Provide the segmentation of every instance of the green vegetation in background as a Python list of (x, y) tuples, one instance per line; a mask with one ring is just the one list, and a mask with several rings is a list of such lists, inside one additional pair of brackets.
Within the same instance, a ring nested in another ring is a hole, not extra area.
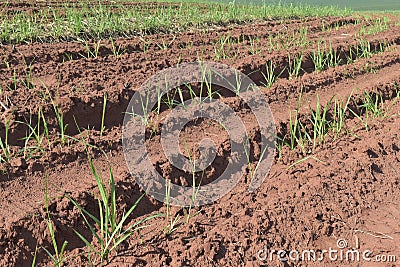
[(16, 43), (37, 41), (41, 42), (58, 40), (83, 39), (96, 39), (112, 37), (123, 37), (162, 32), (174, 32), (184, 30), (191, 27), (204, 28), (213, 25), (224, 25), (230, 23), (241, 23), (258, 20), (332, 16), (345, 16), (351, 14), (351, 10), (332, 7), (318, 7), (298, 4), (294, 5), (247, 5), (215, 3), (202, 4), (183, 1), (155, 6), (148, 4), (126, 6), (117, 2), (114, 6), (97, 4), (90, 4), (84, 3), (66, 6), (50, 7), (44, 8), (33, 14), (28, 14), (24, 11), (16, 11), (12, 13), (7, 13), (6, 3), (0, 11), (0, 43)]
[[(306, 5), (319, 6), (336, 6), (339, 8), (350, 8), (354, 10), (361, 11), (391, 11), (400, 10), (400, 0), (379, 0), (381, 1), (373, 0), (302, 0), (298, 1), (288, 0), (253, 0), (249, 1), (245, 0), (235, 0), (236, 3), (243, 4), (247, 4), (250, 2), (256, 5), (260, 5), (264, 4), (271, 5), (280, 3), (283, 4), (289, 4), (294, 3)], [(216, 2), (227, 3), (231, 1), (227, 0), (214, 0)]]

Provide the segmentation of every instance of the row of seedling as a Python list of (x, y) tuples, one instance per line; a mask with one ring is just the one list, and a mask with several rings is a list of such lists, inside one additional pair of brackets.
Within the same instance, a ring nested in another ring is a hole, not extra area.
[(376, 46), (373, 47), (369, 41), (363, 39), (357, 41), (356, 45), (349, 47), (348, 54), (336, 50), (332, 47), (332, 43), (329, 43), (328, 48), (322, 47), (322, 43), (321, 39), (318, 43), (317, 50), (313, 51), (310, 55), (310, 57), (313, 63), (315, 71), (321, 71), (333, 67), (345, 64), (349, 64), (353, 63), (355, 59), (360, 58), (370, 58), (373, 54), (378, 53), (384, 52), (389, 46), (390, 48), (390, 43), (385, 42), (381, 42)]
[[(229, 32), (225, 35), (221, 35), (217, 41), (213, 44), (214, 48), (215, 60), (238, 57), (240, 51), (233, 49), (233, 45), (247, 42), (250, 47), (246, 49), (253, 55), (261, 53), (262, 46), (260, 37), (254, 37), (245, 35), (241, 35), (241, 37), (236, 38), (231, 36)], [(282, 32), (280, 31), (275, 34), (268, 34), (270, 44), (268, 49), (269, 51), (276, 50), (287, 49), (291, 47), (305, 47), (310, 43), (307, 37), (307, 27), (302, 27), (299, 31), (295, 31), (291, 33)], [(118, 57), (127, 52), (127, 49), (115, 44), (114, 38), (110, 37), (111, 49), (101, 46), (100, 40), (92, 44), (87, 40), (79, 38), (78, 40), (83, 44), (84, 50), (78, 53), (79, 58), (98, 58), (100, 54), (100, 50), (102, 50), (102, 54), (111, 55)], [(175, 34), (171, 40), (162, 39), (161, 43), (155, 43), (154, 47), (164, 51), (170, 49), (176, 38)], [(141, 44), (139, 50), (146, 54), (150, 50), (152, 43), (143, 37), (140, 37)], [(72, 55), (66, 52), (64, 56), (64, 61), (69, 61), (73, 59)], [(187, 46), (183, 46), (186, 48), (192, 45)]]
[[(66, 146), (69, 142), (78, 141), (67, 133), (67, 129), (69, 125), (65, 122), (64, 114), (50, 95), (45, 95), (50, 99), (52, 110), (47, 113), (55, 113), (55, 125), (50, 125), (49, 120), (42, 107), (39, 107), (37, 114), (30, 114), (29, 118), (26, 118), (20, 121), (15, 121), (14, 124), (15, 128), (25, 129), (25, 136), (20, 139), (24, 144), (22, 148), (16, 149), (16, 139), (10, 134), (11, 120), (6, 118), (4, 125), (4, 137), (0, 139), (0, 162), (8, 162), (11, 158), (23, 156), (26, 160), (51, 150), (54, 145)], [(107, 94), (104, 94), (100, 131), (100, 136), (104, 135), (105, 127), (105, 123), (107, 99)], [(13, 140), (13, 144), (10, 144), (10, 140)], [(53, 129), (55, 129), (55, 133), (54, 135)], [(15, 149), (11, 149), (12, 146)]]
[[(231, 36), (229, 32), (225, 35), (221, 35), (218, 40), (214, 45), (215, 60), (218, 60), (228, 58), (236, 58), (239, 54), (239, 50), (233, 50), (233, 44), (245, 44), (248, 46), (247, 51), (252, 55), (260, 54), (265, 45), (261, 44), (261, 38), (265, 37), (269, 39), (268, 51), (279, 51), (284, 49), (301, 48), (308, 47), (311, 43), (308, 34), (308, 27), (301, 27), (293, 31), (288, 31), (284, 25), (282, 29), (274, 33), (270, 33), (266, 35), (258, 36), (247, 35), (243, 34), (237, 38)], [(341, 23), (337, 23), (335, 27), (340, 27)]]
[[(239, 95), (242, 86), (241, 84), (242, 80), (238, 72), (236, 71), (235, 80), (232, 84), (230, 81), (226, 80), (228, 85), (232, 91), (223, 89), (224, 88), (218, 89), (212, 80), (216, 78), (226, 79), (224, 77), (217, 72), (204, 68), (201, 69), (201, 80), (197, 83), (188, 83), (169, 90), (169, 83), (166, 77), (164, 82), (158, 86), (149, 88), (141, 92), (137, 101), (130, 112), (128, 112), (131, 116), (140, 117), (145, 124), (149, 123), (148, 118), (153, 114), (159, 115), (165, 110), (171, 110), (176, 107), (185, 107), (187, 100), (195, 100), (201, 102), (207, 101), (210, 102), (221, 97), (221, 90), (232, 95)], [(149, 106), (152, 101), (152, 96), (155, 101), (154, 107)]]
[[(267, 47), (263, 44), (262, 44), (260, 36), (255, 37), (250, 35), (242, 35), (237, 38), (231, 36), (229, 32), (225, 35), (220, 36), (217, 42), (214, 43), (214, 59), (218, 61), (219, 60), (229, 58), (237, 58), (240, 53), (239, 47), (233, 45), (246, 44), (247, 50), (251, 55), (256, 55), (261, 53), (264, 48), (271, 51), (289, 50), (295, 48), (305, 48), (311, 44), (308, 34), (308, 27), (302, 27), (299, 29), (291, 32), (285, 31), (279, 31), (275, 33), (266, 35), (269, 41), (269, 45)], [(330, 50), (326, 53), (327, 59), (322, 59), (331, 65), (340, 64), (336, 62), (338, 59), (336, 55), (329, 55), (329, 53), (336, 52), (332, 50), (332, 45), (330, 42), (327, 49)], [(321, 45), (323, 40), (319, 39), (317, 43), (318, 44), (318, 48), (313, 57), (324, 56), (320, 54), (323, 53)], [(361, 49), (365, 49), (365, 43), (369, 43), (365, 40), (361, 40), (359, 45)], [(383, 27), (380, 31), (384, 31), (388, 27)], [(386, 19), (382, 19), (382, 20), (386, 23)], [(337, 23), (338, 28), (341, 24)], [(327, 48), (325, 44), (325, 51)]]
[(367, 25), (364, 24), (359, 30), (357, 34), (357, 36), (374, 35), (378, 34), (379, 33), (387, 31), (389, 28), (391, 20), (389, 17), (385, 16), (384, 17), (380, 17), (372, 20), (367, 20)]
[[(269, 41), (268, 51), (279, 51), (283, 49), (289, 49), (299, 47), (305, 47), (310, 46), (311, 42), (308, 36), (308, 27), (302, 27), (290, 32), (285, 28), (283, 28), (277, 32), (259, 36), (246, 35), (244, 34), (238, 37), (231, 36), (229, 32), (225, 35), (221, 35), (217, 41), (213, 44), (214, 48), (215, 60), (217, 60), (228, 58), (234, 58), (238, 57), (240, 51), (233, 48), (233, 45), (238, 44), (246, 44), (248, 52), (252, 55), (260, 54), (265, 45), (261, 44), (261, 38), (267, 37)], [(156, 44), (165, 51), (170, 45), (162, 45)], [(336, 27), (341, 25), (339, 22)]]
[[(252, 55), (256, 55), (261, 53), (264, 46), (261, 42), (261, 36), (254, 37), (250, 35), (242, 35), (237, 38), (232, 37), (229, 32), (225, 35), (221, 35), (218, 40), (218, 41), (213, 44), (214, 48), (214, 59), (217, 61), (228, 58), (237, 58), (240, 53), (239, 46), (235, 46), (233, 45), (245, 44), (246, 48), (244, 51), (246, 51)], [(269, 42), (268, 51), (278, 51), (283, 49), (287, 49), (295, 47), (305, 47), (310, 44), (307, 35), (307, 28), (303, 26), (300, 30), (289, 33), (283, 31), (279, 31), (276, 33), (267, 35)]]
[(311, 44), (311, 42), (308, 36), (308, 31), (307, 27), (302, 27), (298, 30), (296, 30), (292, 32), (280, 31), (273, 35), (268, 35), (268, 39), (269, 43), (268, 50), (271, 51), (279, 51), (285, 49), (287, 50), (300, 47), (301, 48), (303, 48)]
[[(37, 115), (37, 125), (33, 125), (32, 117), (22, 123), (27, 127), (27, 133), (24, 139), (25, 145), (23, 151), (23, 155), (28, 158), (38, 151), (44, 151), (44, 135), (48, 140), (49, 136), (46, 120), (40, 108)], [(318, 71), (341, 64), (342, 60), (330, 44), (328, 52), (322, 50), (319, 43), (318, 50), (313, 52), (311, 56), (316, 70)], [(203, 82), (199, 85), (200, 90), (195, 91), (190, 84), (186, 85), (186, 95), (191, 99), (197, 98), (205, 100), (207, 99), (211, 100), (220, 96), (219, 92), (212, 89), (211, 74), (203, 73)], [(177, 106), (184, 105), (184, 102), (188, 97), (184, 96), (184, 90), (178, 87), (174, 91), (170, 92), (163, 97), (160, 88), (158, 88), (158, 95), (156, 112), (160, 113), (165, 105), (169, 110)], [(369, 57), (376, 51), (383, 51), (390, 45), (381, 43), (373, 49), (368, 41), (360, 41), (358, 45), (350, 50), (347, 62), (350, 63), (354, 58), (361, 57)], [(276, 80), (282, 75), (285, 69), (278, 71), (275, 66), (274, 62), (271, 61), (266, 64), (265, 72), (262, 72), (264, 79), (263, 85), (270, 88)], [(287, 56), (289, 64), (287, 68), (288, 78), (298, 77), (302, 70), (303, 55), (299, 54), (294, 57)], [(58, 107), (51, 100), (59, 128), (59, 135), (62, 146), (68, 138), (66, 134), (67, 125), (64, 122), (63, 116)], [(5, 122), (6, 127), (7, 137), (1, 140), (0, 147), (2, 151), (1, 161), (8, 161), (12, 153), (8, 141), (9, 122)], [(104, 130), (104, 123), (106, 99), (105, 94), (101, 126), (101, 136)], [(35, 140), (36, 145), (31, 147), (31, 140)], [(239, 80), (235, 87), (240, 88)], [(145, 108), (145, 100), (141, 104)], [(17, 82), (17, 78), (15, 78), (14, 86)], [(31, 72), (27, 74), (31, 78)], [(149, 114), (144, 114), (146, 118)], [(41, 121), (43, 126), (39, 126)]]
[[(227, 58), (237, 58), (240, 52), (238, 48), (234, 48), (234, 44), (238, 44), (246, 41), (246, 44), (248, 52), (253, 55), (261, 53), (263, 46), (259, 37), (255, 37), (244, 35), (239, 36), (241, 37), (232, 37), (228, 31), (228, 34), (220, 36), (218, 40), (214, 45), (214, 58), (216, 61)], [(282, 31), (272, 34), (268, 34), (269, 43), (268, 50), (277, 50), (288, 49), (298, 47), (305, 47), (310, 45), (310, 41), (308, 37), (308, 30), (305, 26), (292, 32)], [(100, 41), (98, 41), (91, 46), (88, 41), (84, 39), (79, 39), (84, 45), (85, 49), (79, 53), (79, 58), (97, 58), (100, 54), (100, 49), (104, 53), (118, 57), (126, 52), (126, 49), (116, 45), (114, 40), (110, 36), (111, 44), (111, 49), (100, 46)], [(176, 38), (175, 35), (172, 39), (167, 41), (163, 39), (161, 43), (156, 43), (156, 47), (162, 50), (166, 50), (171, 47)], [(151, 43), (142, 38), (139, 39), (142, 40), (141, 52), (147, 53), (150, 48)], [(64, 61), (68, 61), (73, 59), (71, 54), (66, 53), (64, 56)], [(29, 82), (27, 78), (27, 83), (29, 86)], [(320, 46), (320, 41), (318, 43)]]
[(260, 71), (263, 79), (260, 83), (265, 87), (270, 88), (275, 83), (277, 79), (285, 75), (289, 80), (300, 76), (305, 71), (303, 68), (305, 59), (310, 59), (313, 65), (315, 71), (319, 72), (330, 68), (345, 64), (352, 64), (356, 58), (370, 58), (373, 54), (383, 52), (387, 50), (391, 46), (390, 43), (380, 42), (377, 46), (372, 47), (370, 42), (365, 40), (361, 40), (353, 47), (349, 47), (348, 56), (345, 52), (341, 52), (333, 48), (332, 43), (329, 43), (328, 48), (322, 46), (322, 41), (319, 41), (317, 49), (313, 51), (308, 55), (298, 53), (294, 55), (288, 54), (287, 61), (287, 66), (280, 68), (277, 67), (274, 61), (268, 61), (263, 69)]
[(277, 147), (281, 156), (282, 147), (287, 146), (292, 150), (299, 147), (305, 155), (309, 153), (328, 138), (332, 140), (336, 139), (343, 134), (352, 130), (346, 124), (347, 119), (356, 118), (364, 129), (368, 131), (371, 127), (371, 125), (378, 117), (382, 120), (387, 118), (395, 105), (400, 99), (400, 91), (397, 91), (396, 95), (389, 104), (384, 104), (386, 103), (381, 95), (365, 91), (362, 97), (356, 99), (351, 95), (344, 100), (333, 97), (323, 106), (318, 95), (317, 101), (314, 107), (310, 107), (310, 114), (300, 114), (302, 94), (299, 96), (296, 110), (289, 112), (289, 121), (286, 128), (277, 139)]

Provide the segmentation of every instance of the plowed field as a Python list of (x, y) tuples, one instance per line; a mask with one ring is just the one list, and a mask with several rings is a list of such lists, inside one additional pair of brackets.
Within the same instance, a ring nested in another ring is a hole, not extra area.
[[(143, 193), (126, 166), (122, 144), (123, 119), (130, 100), (142, 83), (161, 70), (183, 63), (202, 61), (226, 64), (248, 75), (259, 87), (271, 109), (277, 130), (275, 160), (268, 176), (256, 191), (248, 192), (247, 185), (260, 157), (257, 123), (250, 112), (237, 96), (221, 91), (217, 98), (232, 107), (244, 121), (250, 138), (249, 166), (243, 171), (243, 177), (234, 189), (213, 204), (194, 208), (190, 219), (186, 220), (187, 208), (169, 207), (146, 194), (126, 221), (128, 225), (152, 215), (161, 215), (145, 222), (145, 227), (120, 244), (117, 254), (113, 251), (107, 261), (101, 262), (110, 266), (261, 266), (269, 264), (287, 266), (321, 266), (322, 262), (305, 260), (281, 262), (275, 253), (272, 260), (260, 257), (267, 250), (297, 250), (338, 248), (338, 240), (347, 241), (346, 249), (371, 250), (371, 262), (360, 260), (362, 266), (396, 266), (396, 262), (376, 263), (375, 255), (395, 255), (400, 262), (400, 141), (400, 19), (390, 14), (384, 26), (381, 17), (366, 18), (358, 16), (314, 18), (234, 24), (171, 34), (155, 34), (112, 40), (102, 39), (84, 44), (74, 41), (46, 43), (8, 44), (0, 46), (0, 137), (2, 141), (0, 171), (0, 266), (30, 266), (36, 256), (37, 266), (54, 264), (45, 249), (54, 254), (54, 250), (48, 224), (50, 218), (59, 248), (67, 241), (65, 256), (68, 266), (87, 266), (91, 261), (99, 263), (97, 255), (88, 256), (88, 247), (74, 231), (79, 231), (95, 247), (99, 246), (78, 208), (72, 204), (70, 197), (87, 210), (99, 216), (97, 184), (88, 160), (88, 154), (107, 184), (110, 167), (114, 175), (119, 218)], [(197, 143), (206, 137), (213, 140), (218, 149), (215, 165), (205, 172), (205, 183), (219, 175), (227, 164), (229, 152), (229, 138), (218, 125), (209, 120), (200, 120), (186, 126), (180, 138), (188, 141), (188, 149), (196, 155)], [(152, 117), (152, 125), (148, 127), (146, 143), (155, 168), (166, 178), (177, 184), (190, 185), (192, 176), (171, 166), (163, 153), (160, 138), (163, 119), (171, 110), (164, 103), (161, 112)], [(6, 7), (11, 10), (31, 9), (33, 13), (46, 7), (17, 3)], [(333, 261), (324, 259), (325, 266), (355, 266), (357, 261)], [(326, 115), (317, 133), (315, 118), (318, 110)], [(46, 209), (46, 190), (49, 198), (48, 213)], [(343, 118), (339, 121), (339, 106), (343, 111)]]

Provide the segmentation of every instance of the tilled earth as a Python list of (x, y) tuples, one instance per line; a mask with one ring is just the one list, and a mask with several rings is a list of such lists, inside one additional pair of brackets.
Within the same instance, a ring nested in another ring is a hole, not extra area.
[[(214, 61), (226, 64), (247, 74), (261, 88), (273, 113), (279, 137), (285, 138), (290, 124), (290, 112), (296, 109), (300, 95), (300, 114), (309, 117), (318, 100), (321, 105), (328, 105), (333, 97), (345, 100), (351, 96), (350, 106), (356, 108), (367, 92), (381, 96), (380, 102), (388, 112), (385, 118), (369, 118), (370, 127), (363, 127), (356, 116), (349, 113), (345, 122), (347, 131), (338, 137), (330, 136), (319, 146), (291, 150), (286, 146), (277, 154), (269, 175), (259, 189), (251, 194), (248, 190), (249, 168), (243, 173), (242, 180), (234, 189), (214, 204), (197, 208), (198, 214), (185, 223), (178, 224), (174, 233), (166, 234), (164, 230), (168, 223), (163, 216), (149, 221), (149, 226), (122, 244), (118, 255), (110, 259), (109, 266), (217, 266), (259, 266), (270, 264), (286, 266), (320, 265), (309, 261), (279, 262), (275, 254), (271, 263), (256, 256), (267, 246), (270, 250), (295, 250), (337, 248), (337, 239), (346, 240), (348, 249), (372, 250), (374, 254), (396, 255), (400, 250), (400, 193), (399, 188), (400, 146), (398, 133), (400, 126), (399, 86), (400, 82), (400, 27), (395, 16), (387, 30), (362, 37), (370, 42), (370, 56), (348, 59), (354, 49), (360, 46), (360, 27), (371, 24), (362, 18), (331, 18), (265, 22), (191, 31), (175, 34), (151, 35), (140, 38), (116, 40), (114, 47), (120, 47), (121, 55), (114, 55), (113, 46), (108, 40), (101, 41), (98, 56), (90, 57), (85, 46), (77, 42), (43, 43), (4, 45), (0, 47), (1, 122), (0, 135), (4, 141), (9, 124), (8, 137), (12, 156), (9, 162), (0, 164), (1, 215), (0, 220), (0, 266), (31, 266), (36, 249), (38, 265), (52, 265), (43, 247), (52, 250), (45, 212), (45, 183), (49, 185), (51, 200), (49, 208), (60, 247), (64, 240), (68, 241), (66, 255), (71, 266), (88, 265), (85, 245), (74, 233), (74, 229), (93, 239), (79, 212), (64, 195), (69, 194), (87, 209), (98, 213), (96, 184), (87, 159), (86, 147), (80, 139), (92, 145), (89, 152), (97, 169), (107, 178), (109, 165), (114, 173), (120, 212), (134, 204), (142, 192), (129, 172), (125, 162), (121, 142), (123, 117), (131, 97), (144, 81), (161, 70), (183, 62)], [(207, 136), (221, 149), (221, 157), (229, 152), (229, 138), (213, 121), (204, 120), (188, 125), (179, 137), (183, 140), (190, 140), (189, 150), (196, 151), (196, 142)], [(154, 121), (157, 129), (146, 141), (154, 164), (166, 178), (178, 183), (185, 174), (176, 172), (168, 165), (159, 140), (162, 121)], [(40, 119), (39, 113), (46, 118), (50, 140), (43, 151), (32, 151), (32, 155), (24, 155), (23, 148), (34, 146), (33, 141), (26, 142), (24, 138), (29, 130), (24, 122), (36, 125)], [(319, 40), (328, 41), (344, 63), (322, 71), (314, 71), (314, 65), (309, 55), (318, 48)], [(251, 158), (253, 168), (257, 163), (257, 122), (236, 96), (227, 94), (220, 98), (240, 113), (250, 134), (254, 154)], [(145, 195), (128, 222), (155, 214), (166, 213), (165, 205)], [(265, 87), (264, 73), (268, 61), (273, 61), (280, 76), (270, 89)], [(216, 58), (215, 48), (222, 35), (233, 39), (233, 45), (223, 58)], [(305, 53), (298, 77), (291, 77), (287, 67), (291, 60), (299, 52)], [(59, 127), (52, 102), (56, 104), (67, 126), (65, 134), (69, 137), (64, 145), (59, 140)], [(307, 27), (307, 43), (295, 37), (301, 27)], [(324, 260), (325, 266), (350, 265), (355, 263)], [(102, 111), (105, 93), (107, 98), (104, 128), (101, 132)], [(173, 216), (183, 215), (183, 208), (173, 207)], [(395, 263), (379, 263), (383, 266), (395, 266)], [(367, 115), (360, 111), (358, 115), (365, 120)], [(276, 36), (271, 44), (268, 35)], [(374, 266), (377, 262), (362, 262)], [(253, 40), (258, 40), (254, 51)]]

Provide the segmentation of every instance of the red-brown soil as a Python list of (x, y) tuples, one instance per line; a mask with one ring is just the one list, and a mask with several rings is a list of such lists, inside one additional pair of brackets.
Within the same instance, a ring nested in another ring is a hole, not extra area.
[[(363, 119), (367, 115), (355, 107), (362, 101), (364, 91), (382, 96), (382, 105), (390, 109), (385, 119), (375, 118), (368, 130), (361, 126), (358, 118), (349, 115), (346, 121), (346, 132), (336, 138), (330, 135), (325, 142), (305, 153), (299, 148), (292, 150), (284, 145), (281, 156), (277, 155), (269, 175), (257, 191), (248, 193), (249, 168), (236, 188), (214, 204), (197, 208), (198, 214), (185, 223), (181, 223), (171, 235), (165, 234), (166, 218), (161, 217), (149, 220), (149, 226), (122, 244), (118, 256), (111, 257), (108, 266), (264, 266), (268, 264), (283, 266), (311, 266), (312, 262), (270, 262), (257, 259), (257, 252), (267, 246), (271, 249), (334, 249), (338, 238), (346, 239), (349, 247), (372, 250), (375, 254), (396, 255), (400, 261), (400, 193), (399, 189), (400, 149), (399, 137), (400, 119), (400, 100), (396, 101), (400, 84), (400, 27), (393, 22), (387, 31), (362, 37), (371, 42), (371, 58), (353, 58), (354, 62), (347, 62), (350, 51), (359, 45), (358, 29), (369, 22), (352, 18), (310, 19), (305, 20), (275, 21), (161, 35), (150, 35), (142, 38), (118, 39), (114, 44), (125, 52), (116, 58), (109, 40), (102, 40), (97, 58), (87, 58), (85, 45), (75, 42), (43, 43), (5, 45), (0, 47), (0, 85), (3, 90), (0, 96), (1, 107), (0, 136), (4, 141), (6, 121), (10, 121), (9, 142), (13, 156), (9, 162), (0, 164), (0, 200), (2, 211), (0, 218), (0, 266), (31, 266), (36, 248), (38, 266), (52, 264), (43, 247), (53, 252), (45, 211), (45, 182), (48, 181), (51, 200), (49, 208), (59, 246), (67, 239), (68, 266), (88, 266), (85, 244), (74, 233), (74, 229), (93, 239), (80, 213), (64, 195), (69, 195), (90, 211), (98, 213), (96, 184), (87, 159), (86, 147), (80, 139), (93, 146), (89, 152), (97, 169), (107, 178), (110, 165), (115, 176), (119, 213), (134, 204), (142, 192), (129, 172), (124, 159), (121, 140), (123, 116), (130, 99), (141, 84), (154, 73), (182, 62), (215, 61), (214, 44), (223, 36), (229, 35), (234, 42), (228, 58), (218, 60), (247, 74), (259, 85), (265, 82), (261, 74), (267, 61), (272, 60), (281, 76), (270, 89), (261, 87), (273, 113), (279, 137), (284, 138), (289, 126), (289, 110), (295, 110), (302, 91), (300, 114), (309, 117), (318, 100), (325, 106), (334, 96), (343, 100), (352, 95), (350, 106)], [(220, 150), (217, 165), (224, 167), (224, 155), (229, 152), (227, 135), (220, 133), (222, 127), (206, 120), (189, 125), (179, 138), (190, 141), (189, 150), (196, 152), (196, 143), (206, 136), (212, 139)], [(25, 158), (20, 152), (25, 147), (26, 125), (21, 122), (37, 123), (39, 109), (47, 120), (51, 144), (45, 144), (45, 149)], [(175, 183), (187, 183), (185, 174), (168, 165), (159, 140), (161, 121), (154, 120), (157, 130), (146, 142), (155, 167)], [(319, 39), (330, 41), (342, 60), (339, 66), (316, 72), (309, 56), (317, 48)], [(252, 156), (253, 168), (259, 158), (256, 121), (236, 97), (226, 94), (221, 99), (239, 112), (251, 134)], [(153, 214), (166, 213), (165, 205), (145, 195), (129, 220), (133, 222)], [(268, 33), (282, 38), (282, 46), (301, 27), (307, 27), (309, 44), (303, 46), (293, 43), (279, 49), (271, 48)], [(300, 76), (290, 79), (286, 68), (290, 57), (299, 52), (305, 52)], [(58, 138), (59, 129), (51, 100), (57, 104), (67, 125), (66, 134), (74, 138), (62, 145)], [(107, 102), (104, 133), (100, 135), (103, 95), (107, 93)], [(250, 51), (251, 40), (258, 38), (260, 51), (253, 55)], [(350, 265), (354, 264), (324, 261), (325, 266)], [(211, 180), (222, 170), (216, 169), (205, 174)], [(174, 206), (173, 216), (184, 215), (183, 209)], [(378, 52), (380, 44), (391, 44), (384, 52)], [(11, 9), (30, 8), (16, 3)], [(308, 160), (293, 164), (309, 155)], [(394, 262), (381, 266), (396, 266)]]

